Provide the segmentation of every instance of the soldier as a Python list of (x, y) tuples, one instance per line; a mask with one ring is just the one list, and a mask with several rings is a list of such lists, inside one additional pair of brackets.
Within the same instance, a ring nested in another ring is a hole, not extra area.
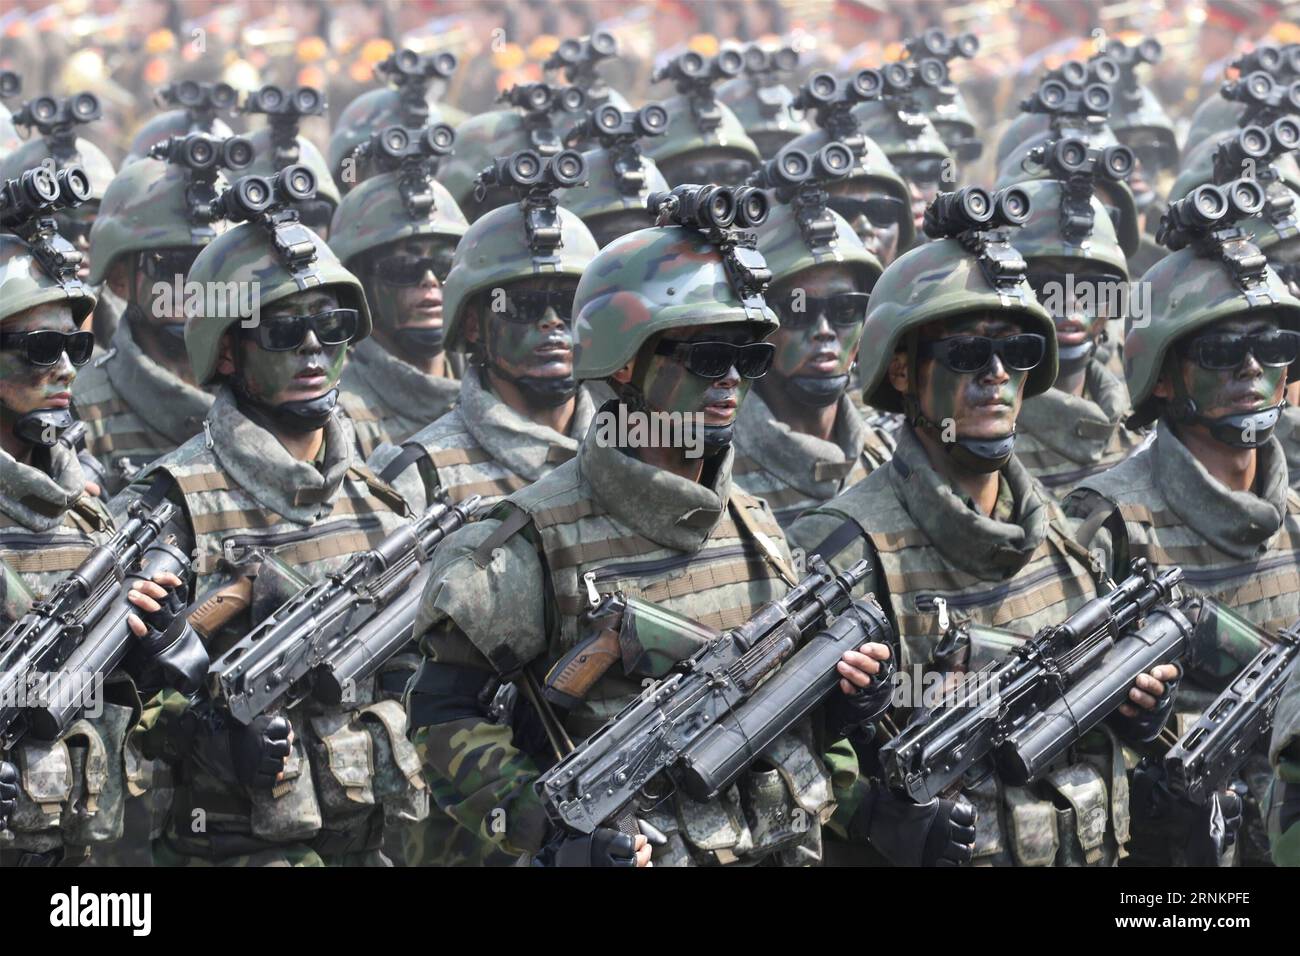
[(868, 425), (847, 394), (858, 353), (869, 294), (882, 269), (840, 216), (828, 208), (828, 186), (853, 166), (852, 152), (838, 143), (811, 157), (790, 146), (758, 173), (763, 184), (774, 187), (777, 202), (758, 231), (758, 248), (772, 274), (772, 286), (766, 297), (781, 321), (771, 338), (776, 353), (770, 372), (758, 381), (738, 417), (733, 476), (746, 491), (764, 499), (784, 529), (806, 509), (830, 500), (888, 460), (893, 440), (881, 430)]
[[(1153, 298), (1146, 321), (1128, 320), (1125, 366), (1137, 426), (1159, 421), (1154, 442), (1121, 464), (1080, 484), (1064, 503), (1069, 513), (1082, 519), (1079, 541), (1101, 549), (1113, 569), (1125, 568), (1131, 558), (1144, 557), (1153, 564), (1178, 563), (1188, 588), (1225, 606), (1269, 634), (1300, 619), (1300, 496), (1290, 489), (1284, 452), (1272, 434), (1281, 409), (1288, 368), (1298, 357), (1300, 305), (1240, 229), (1247, 215), (1213, 186), (1205, 186), (1166, 213), (1167, 246), (1175, 250), (1143, 276)], [(1185, 663), (1189, 674), (1179, 701), (1179, 730), (1261, 647), (1257, 639), (1239, 635), (1215, 614), (1204, 613)], [(1247, 801), (1243, 848), (1247, 861), (1267, 858), (1254, 800)], [(1244, 775), (1256, 801), (1261, 796), (1269, 775), (1262, 758), (1248, 763)], [(1153, 852), (1163, 859), (1169, 843), (1163, 829), (1152, 831)], [(1179, 225), (1195, 210), (1205, 214), (1198, 225)]]
[(213, 84), (184, 81), (165, 85), (155, 90), (154, 100), (157, 104), (177, 107), (158, 114), (147, 121), (133, 135), (128, 155), (123, 161), (123, 169), (131, 163), (148, 156), (151, 147), (174, 136), (184, 136), (192, 132), (203, 132), (218, 138), (230, 137), (233, 132), (226, 120), (237, 109), (237, 91), (224, 81)]
[(108, 187), (91, 236), (92, 263), (90, 282), (104, 283), (125, 305), (110, 346), (77, 380), (74, 395), (76, 413), (87, 425), (87, 448), (105, 467), (102, 482), (110, 495), (122, 490), (140, 468), (178, 447), (200, 431), (213, 399), (194, 379), (184, 345), (184, 288), (179, 288), (199, 251), (226, 230), (224, 221), (211, 219), (208, 205), (225, 182), (220, 169), (230, 163), (243, 170), (251, 161), (251, 144), (241, 137), (218, 140), (199, 133), (155, 145), (159, 155), (143, 158), (124, 168)]
[(728, 49), (711, 59), (689, 50), (654, 72), (653, 82), (673, 79), (678, 93), (662, 103), (669, 113), (669, 126), (665, 136), (648, 145), (645, 151), (656, 163), (669, 184), (712, 183), (740, 186), (762, 159), (758, 149), (730, 108), (716, 99), (714, 84), (740, 74), (744, 59), (738, 50)]
[(789, 46), (769, 50), (758, 44), (752, 44), (745, 49), (743, 74), (718, 87), (717, 100), (732, 109), (748, 136), (753, 140), (763, 159), (771, 159), (791, 141), (812, 131), (812, 127), (807, 119), (795, 113), (790, 107), (795, 95), (778, 79), (779, 75), (792, 73), (799, 68), (799, 53)]
[(1030, 473), (1059, 499), (1076, 484), (1124, 459), (1142, 443), (1142, 436), (1125, 430), (1124, 421), (1130, 410), (1126, 388), (1097, 357), (1099, 343), (1106, 337), (1109, 320), (1123, 320), (1123, 305), (1141, 308), (1142, 302), (1130, 303), (1129, 271), (1106, 209), (1093, 194), (1094, 181), (1117, 175), (1115, 168), (1132, 166), (1132, 156), (1123, 146), (1104, 152), (1088, 148), (1082, 140), (1048, 141), (1040, 148), (1056, 179), (1027, 180), (1016, 185), (1030, 201), (1031, 216), (1016, 234), (1016, 247), (1028, 265), (1027, 277), (1041, 304), (1052, 314), (1056, 326), (1058, 373), (1053, 388), (1025, 402), (1017, 421), (1017, 457)]
[(1269, 757), (1276, 776), (1270, 789), (1264, 811), (1271, 843), (1271, 858), (1277, 866), (1300, 866), (1300, 682), (1299, 671), (1293, 671), (1274, 716), (1274, 730), (1269, 746)]
[[(888, 266), (873, 290), (863, 338), (878, 345), (863, 358), (862, 377), (868, 403), (906, 415), (891, 462), (837, 498), (805, 514), (790, 527), (791, 541), (841, 567), (866, 558), (874, 570), (868, 582), (894, 624), (900, 646), (899, 666), (944, 672), (976, 670), (1006, 649), (983, 639), (985, 628), (1004, 629), (1013, 642), (1061, 620), (1094, 595), (1097, 584), (1086, 553), (1073, 543), (1060, 508), (1013, 454), (1016, 421), (1023, 400), (1047, 392), (1056, 377), (1056, 325), (1035, 298), (1022, 261), (1000, 226), (1015, 222), (1002, 193), (995, 201), (980, 189), (984, 206), (999, 212), (976, 226), (960, 212), (973, 195), (970, 188), (942, 198), (925, 216), (929, 241)], [(1129, 697), (1142, 708), (1156, 708), (1144, 720), (1130, 704), (1066, 760), (1028, 788), (1009, 786), (995, 772), (961, 790), (977, 810), (974, 863), (988, 865), (1113, 865), (1129, 835), (1119, 732), (1143, 738), (1158, 733), (1171, 698), (1165, 683), (1177, 675), (1177, 667), (1163, 664), (1139, 678)], [(945, 800), (915, 808), (890, 801), (909, 828), (924, 830), (959, 814), (962, 804)], [(905, 862), (883, 833), (871, 840), (891, 862)]]
[(428, 132), (440, 132), (449, 139), (454, 135), (448, 126), (430, 128), (417, 136), (399, 126), (376, 132), (374, 143), (383, 137), (396, 138), (383, 153), (386, 172), (373, 176), (347, 194), (334, 217), (332, 248), (348, 269), (361, 278), (375, 325), (372, 337), (354, 346), (342, 381), (345, 405), (355, 424), (362, 451), (368, 458), (382, 442), (400, 443), (449, 412), (461, 386), (445, 348), (444, 289), (456, 247), (469, 225), (445, 188), (432, 178), (438, 157), (430, 152)]
[[(116, 512), (144, 494), (163, 494), (179, 508), (170, 532), (196, 556), (197, 594), (207, 610), (196, 625), (215, 658), (307, 581), (338, 569), (350, 556), (373, 547), (410, 516), (404, 500), (359, 461), (349, 421), (335, 409), (347, 345), (370, 334), (371, 322), (361, 285), (321, 240), (297, 222), (289, 202), (310, 192), (312, 176), (304, 167), (290, 167), (274, 182), (246, 176), (223, 195), (219, 212), (241, 223), (216, 239), (197, 256), (187, 278), (205, 292), (234, 282), (258, 289), (258, 322), (205, 295), (186, 322), (186, 344), (197, 384), (218, 386), (203, 432), (152, 464), (112, 504)], [(386, 817), (417, 819), (427, 810), (427, 792), (397, 704), (374, 689), (383, 675), (356, 688), (355, 699), (333, 707), (311, 702), (240, 725), (212, 700), (163, 695), (150, 703), (139, 738), (146, 757), (166, 759), (183, 770), (169, 829), (155, 846), (156, 863), (200, 865), (258, 865), (385, 864), (381, 847)]]
[[(37, 221), (18, 222), (14, 205), (6, 204), (5, 232), (0, 232), (0, 573), (0, 629), (6, 629), (49, 593), (115, 530), (107, 509), (85, 490), (86, 478), (66, 432), (75, 424), (69, 410), (72, 383), (93, 352), (93, 333), (77, 330), (93, 309), (95, 297), (76, 277), (75, 253), (66, 241), (42, 231)], [(101, 713), (81, 716), (62, 739), (46, 742), (26, 738), (4, 756), (14, 763), (0, 762), (0, 865), (72, 865), (123, 834), (128, 791), (138, 795), (150, 785), (138, 754), (124, 756), (124, 742), (141, 709), (135, 684), (122, 673), (114, 673), (99, 691)], [(129, 626), (144, 648), (153, 648), (177, 612), (167, 595), (184, 584), (176, 575), (160, 573), (153, 581), (130, 591), (128, 598), (141, 612), (129, 616)], [(190, 659), (191, 692), (207, 667), (202, 653)], [(65, 253), (72, 263), (54, 264)]]
[[(634, 595), (718, 629), (738, 625), (764, 602), (782, 594), (787, 555), (781, 530), (761, 501), (740, 492), (731, 481), (731, 437), (750, 380), (766, 372), (773, 350), (763, 340), (777, 324), (762, 298), (762, 266), (729, 252), (731, 216), (702, 222), (689, 213), (701, 187), (688, 187), (666, 200), (675, 224), (631, 233), (600, 252), (586, 270), (576, 293), (578, 352), (574, 373), (583, 380), (606, 380), (619, 396), (602, 410), (618, 420), (635, 413), (703, 417), (703, 441), (692, 458), (689, 447), (633, 447), (601, 426), (588, 430), (576, 458), (500, 504), (493, 515), (447, 540), (438, 553), (416, 625), (427, 658), (408, 690), (411, 723), (425, 728), (427, 757), (454, 789), (456, 818), (508, 852), (559, 865), (679, 865), (769, 861), (814, 862), (819, 855), (821, 824), (834, 810), (834, 795), (815, 728), (804, 721), (763, 754), (773, 769), (752, 769), (717, 801), (703, 805), (680, 795), (641, 814), (667, 838), (657, 846), (603, 827), (584, 837), (550, 827), (530, 784), (554, 757), (529, 734), (537, 711), (520, 706), (512, 729), (489, 721), (480, 691), (506, 680), (529, 693), (540, 673), (579, 638), (579, 616), (588, 599), (583, 584)], [(831, 733), (871, 717), (881, 700), (866, 689), (889, 652), (884, 645), (866, 644), (840, 661), (841, 686), (820, 716)], [(555, 716), (572, 740), (592, 733), (640, 692), (639, 674), (611, 668), (573, 708)]]

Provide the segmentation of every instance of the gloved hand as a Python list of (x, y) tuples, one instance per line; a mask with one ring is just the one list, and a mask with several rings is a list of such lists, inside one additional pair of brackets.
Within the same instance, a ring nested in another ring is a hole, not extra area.
[(268, 791), (274, 786), (277, 776), (282, 772), (291, 749), (292, 731), (289, 721), (283, 715), (262, 715), (246, 726), (233, 726), (228, 730), (232, 764), (237, 779), (251, 790)]
[(17, 768), (9, 762), (0, 761), (0, 831), (5, 830), (8, 826), (9, 821), (16, 809), (19, 792), (19, 776)]
[(1187, 865), (1208, 866), (1217, 866), (1223, 854), (1234, 845), (1243, 823), (1244, 798), (1248, 792), (1244, 781), (1234, 781), (1229, 787), (1216, 793), (1210, 802), (1199, 810), (1188, 845)]
[(1148, 674), (1139, 675), (1133, 688), (1144, 701), (1150, 702), (1154, 696), (1149, 689), (1156, 683), (1163, 684), (1163, 692), (1154, 699), (1154, 705), (1150, 710), (1135, 703), (1126, 703), (1120, 706), (1110, 719), (1112, 727), (1124, 741), (1132, 743), (1145, 743), (1154, 740), (1160, 733), (1173, 707), (1178, 687), (1183, 675), (1183, 668), (1177, 664), (1166, 665), (1177, 669), (1177, 674), (1157, 682)]
[(844, 693), (843, 688), (848, 681), (842, 677), (839, 688), (828, 695), (824, 707), (827, 730), (836, 736), (844, 736), (855, 732), (874, 721), (890, 709), (894, 689), (895, 659), (892, 655), (884, 660), (875, 659), (880, 669), (870, 677), (870, 683), (865, 687), (856, 687), (853, 693)]
[(882, 784), (873, 781), (871, 791), (856, 813), (849, 829), (850, 836), (856, 839), (865, 839), (892, 863), (899, 866), (959, 866), (968, 864), (972, 857), (975, 834), (976, 810), (967, 800), (935, 799), (926, 804), (917, 804), (895, 793)]
[(638, 850), (642, 850), (648, 866), (649, 849), (643, 836), (634, 837), (608, 827), (599, 827), (590, 834), (560, 833), (538, 856), (538, 865), (560, 867), (636, 867), (638, 863)]
[(1170, 790), (1163, 766), (1145, 761), (1134, 771), (1130, 801), (1135, 823), (1141, 823), (1149, 829), (1154, 823), (1176, 844), (1184, 848), (1186, 865), (1218, 866), (1223, 853), (1234, 845), (1243, 821), (1243, 799), (1247, 792), (1244, 782), (1235, 781), (1204, 806), (1199, 806)]
[(201, 640), (183, 615), (185, 608), (184, 583), (177, 575), (162, 571), (149, 581), (138, 582), (128, 594), (128, 601), (140, 610), (128, 617), (128, 623), (138, 642), (126, 665), (144, 692), (170, 686), (188, 696), (201, 687), (209, 665), (208, 654)]

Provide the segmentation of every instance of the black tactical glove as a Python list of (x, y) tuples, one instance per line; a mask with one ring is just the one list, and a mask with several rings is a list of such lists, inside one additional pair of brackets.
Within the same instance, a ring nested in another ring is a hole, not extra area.
[(1178, 666), (1179, 674), (1172, 679), (1164, 681), (1165, 689), (1154, 708), (1148, 711), (1132, 704), (1138, 711), (1137, 715), (1129, 717), (1116, 710), (1109, 719), (1113, 729), (1123, 741), (1130, 743), (1147, 743), (1154, 740), (1160, 733), (1173, 707), (1177, 689), (1183, 675), (1183, 668)]
[(1219, 866), (1222, 855), (1235, 844), (1243, 819), (1243, 798), (1247, 792), (1244, 782), (1235, 781), (1204, 806), (1199, 806), (1172, 791), (1168, 786), (1166, 773), (1162, 765), (1144, 761), (1134, 771), (1130, 799), (1134, 822), (1143, 824), (1149, 831), (1152, 824), (1157, 824), (1175, 845), (1183, 847), (1186, 856), (1184, 866)]
[(251, 790), (268, 791), (275, 785), (277, 775), (284, 770), (285, 761), (290, 752), (290, 723), (283, 715), (262, 715), (246, 726), (237, 726), (229, 728), (231, 760), (237, 779)]
[(535, 865), (559, 867), (636, 867), (634, 837), (611, 828), (599, 827), (590, 834), (561, 833), (545, 847), (535, 860)]
[(146, 635), (138, 639), (126, 666), (144, 694), (164, 687), (173, 688), (188, 696), (202, 687), (209, 665), (209, 657), (202, 641), (184, 616), (185, 602), (181, 589), (159, 584), (166, 590), (166, 596), (154, 600), (159, 604), (159, 611), (147, 613), (138, 608), (133, 611), (149, 629)]
[(0, 832), (8, 827), (9, 821), (16, 809), (19, 791), (19, 776), (17, 768), (9, 762), (0, 761)]
[(871, 684), (865, 688), (857, 688), (853, 694), (844, 694), (838, 684), (827, 698), (824, 709), (827, 730), (835, 736), (845, 736), (858, 732), (888, 711), (891, 705), (894, 687), (895, 657), (891, 651), (891, 657), (884, 661), (877, 661), (881, 669), (871, 678)]
[(858, 809), (849, 828), (850, 837), (858, 840), (865, 839), (893, 864), (899, 866), (959, 866), (968, 864), (972, 857), (975, 834), (976, 810), (967, 802), (936, 799), (926, 804), (917, 804), (895, 793), (882, 784), (873, 781), (870, 793)]

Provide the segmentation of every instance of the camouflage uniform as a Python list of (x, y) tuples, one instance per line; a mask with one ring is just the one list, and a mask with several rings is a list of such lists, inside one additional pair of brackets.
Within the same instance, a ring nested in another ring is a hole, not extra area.
[[(171, 827), (154, 850), (157, 862), (197, 865), (319, 865), (323, 862), (384, 865), (381, 847), (386, 819), (419, 819), (427, 810), (427, 794), (416, 755), (407, 742), (402, 708), (384, 692), (385, 671), (357, 689), (356, 700), (332, 707), (308, 700), (286, 712), (295, 736), (282, 781), (269, 791), (246, 787), (232, 777), (224, 729), (232, 719), (212, 703), (164, 694), (149, 703), (139, 736), (144, 753), (169, 760), (179, 771)], [(350, 422), (336, 410), (326, 420), (322, 450), (315, 462), (297, 461), (273, 434), (244, 413), (230, 385), (221, 384), (201, 434), (152, 464), (111, 505), (119, 512), (158, 481), (179, 510), (170, 531), (182, 549), (196, 553), (196, 593), (201, 596), (244, 578), (252, 578), (250, 601), (230, 619), (206, 627), (204, 636), (214, 659), (306, 581), (320, 579), (401, 526), (410, 514), (405, 502), (358, 459)], [(314, 234), (315, 259), (292, 266), (277, 259), (261, 222), (248, 222), (225, 233), (201, 253), (188, 274), (192, 282), (259, 280), (263, 308), (299, 290), (307, 274), (361, 314), (360, 338), (370, 332), (370, 317), (358, 282)], [(219, 340), (238, 318), (197, 314), (187, 319), (186, 341), (197, 381), (214, 382)]]
[(1300, 671), (1293, 671), (1275, 712), (1273, 736), (1269, 745), (1269, 758), (1276, 775), (1271, 787), (1264, 811), (1270, 837), (1272, 860), (1278, 866), (1300, 866), (1300, 819), (1297, 815), (1300, 785), (1300, 754), (1296, 745), (1300, 735)]
[[(806, 513), (790, 527), (790, 540), (810, 554), (819, 553), (839, 569), (866, 558), (873, 570), (863, 589), (873, 591), (892, 621), (899, 641), (899, 670), (976, 670), (1005, 653), (1007, 644), (970, 637), (968, 660), (948, 655), (952, 625), (1002, 629), (1010, 645), (1062, 620), (1096, 594), (1096, 583), (1085, 552), (1071, 541), (1069, 527), (1058, 505), (1012, 453), (1000, 470), (997, 503), (987, 517), (936, 473), (911, 423), (901, 429), (891, 462), (833, 500)], [(1104, 724), (1039, 781), (1027, 787), (1010, 786), (995, 772), (961, 791), (977, 810), (974, 865), (1114, 865), (1128, 839), (1128, 793), (1119, 740)], [(977, 261), (952, 238), (923, 244), (892, 263), (873, 290), (864, 336), (877, 347), (863, 358), (863, 380), (869, 404), (898, 411), (908, 403), (885, 378), (889, 360), (911, 330), (927, 323), (991, 308), (1010, 315), (1047, 339), (1047, 358), (1028, 374), (1025, 399), (1044, 393), (1056, 378), (1055, 326), (1022, 277), (1017, 286), (1023, 294), (993, 289)]]
[(1285, 456), (1292, 489), (1300, 490), (1300, 409), (1289, 405), (1283, 411), (1274, 435), (1282, 446)]

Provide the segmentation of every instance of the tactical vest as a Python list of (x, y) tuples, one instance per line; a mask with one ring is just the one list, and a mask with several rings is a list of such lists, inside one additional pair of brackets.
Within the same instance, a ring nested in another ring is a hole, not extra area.
[[(374, 686), (380, 675), (357, 688), (357, 700), (336, 708), (308, 700), (287, 712), (296, 737), (283, 780), (269, 793), (255, 792), (250, 799), (239, 786), (212, 773), (206, 760), (186, 761), (177, 788), (170, 842), (182, 854), (218, 859), (305, 843), (324, 856), (372, 852), (381, 845), (385, 812), (403, 819), (423, 819), (429, 798), (416, 754), (406, 738), (405, 715), (397, 699), (382, 699)], [(321, 503), (320, 518), (306, 526), (269, 511), (230, 478), (200, 435), (154, 467), (170, 475), (182, 495), (195, 542), (197, 590), (200, 595), (238, 572), (255, 574), (252, 605), (257, 612), (273, 610), (289, 593), (258, 594), (264, 577), (248, 565), (258, 551), (312, 581), (341, 568), (354, 554), (370, 549), (407, 520), (395, 509), (406, 508), (400, 497), (362, 465), (352, 465), (333, 497)], [(226, 648), (209, 646), (214, 659)], [(282, 582), (267, 587), (279, 592)]]
[[(366, 422), (365, 432), (384, 434), (391, 443), (400, 444), (420, 430), (442, 417), (454, 407), (459, 391), (459, 383), (448, 363), (448, 376), (437, 379), (427, 376), (388, 353), (375, 341), (361, 343), (350, 352), (341, 385), (349, 399), (346, 409), (355, 422)], [(372, 448), (364, 450), (364, 456), (369, 458)], [(362, 438), (362, 429), (358, 429), (358, 437)]]
[[(732, 487), (727, 511), (703, 547), (694, 553), (663, 547), (631, 531), (601, 506), (573, 464), (562, 466), (544, 480), (512, 498), (501, 529), (522, 531), (537, 547), (547, 573), (548, 666), (582, 638), (579, 616), (587, 605), (586, 574), (601, 593), (621, 592), (662, 606), (720, 631), (740, 625), (764, 604), (789, 590), (755, 534), (762, 534), (786, 555), (783, 533), (764, 503)], [(779, 738), (765, 754), (768, 769), (752, 768), (714, 803), (698, 804), (679, 794), (667, 803), (647, 810), (647, 819), (670, 837), (669, 845), (656, 851), (656, 859), (666, 864), (753, 862), (775, 852), (796, 854), (786, 859), (805, 861), (820, 855), (820, 826), (834, 810), (830, 778), (807, 722)], [(594, 732), (638, 696), (649, 681), (663, 676), (670, 661), (652, 673), (625, 674), (618, 664), (605, 674), (565, 719), (566, 728), (575, 741)], [(479, 550), (490, 554), (495, 535)]]
[(360, 397), (348, 391), (340, 391), (338, 405), (352, 423), (358, 451), (362, 459), (368, 459), (379, 446), (393, 440), (384, 427), (379, 415)]
[[(65, 512), (63, 522), (45, 531), (34, 531), (12, 521), (0, 512), (0, 559), (19, 575), (37, 600), (43, 600), (56, 585), (82, 562), (99, 541), (111, 535), (113, 528), (111, 516), (100, 500), (84, 494)], [(23, 503), (37, 511), (44, 503), (32, 498)]]
[[(935, 666), (935, 652), (943, 636), (938, 599), (943, 599), (950, 624), (995, 627), (1027, 639), (1045, 625), (1060, 623), (1097, 592), (1094, 578), (1079, 549), (1071, 543), (1059, 512), (1050, 519), (1046, 536), (1024, 566), (1008, 580), (994, 583), (953, 566), (916, 525), (890, 482), (872, 477), (854, 496), (852, 514), (832, 503), (819, 510), (844, 517), (847, 528), (868, 539), (875, 554), (874, 566), (886, 592), (875, 595), (893, 618), (901, 648), (900, 668), (911, 675), (918, 665), (926, 672)], [(994, 773), (961, 790), (978, 812), (973, 864), (1036, 866), (1065, 865), (1114, 865), (1129, 837), (1128, 788), (1119, 742), (1103, 724), (1098, 754), (1076, 748), (1073, 763), (1059, 765), (1031, 787), (1008, 786)], [(1005, 649), (981, 647), (973, 634), (969, 664), (971, 671), (1002, 655)], [(848, 543), (846, 539), (822, 553), (828, 560)]]

